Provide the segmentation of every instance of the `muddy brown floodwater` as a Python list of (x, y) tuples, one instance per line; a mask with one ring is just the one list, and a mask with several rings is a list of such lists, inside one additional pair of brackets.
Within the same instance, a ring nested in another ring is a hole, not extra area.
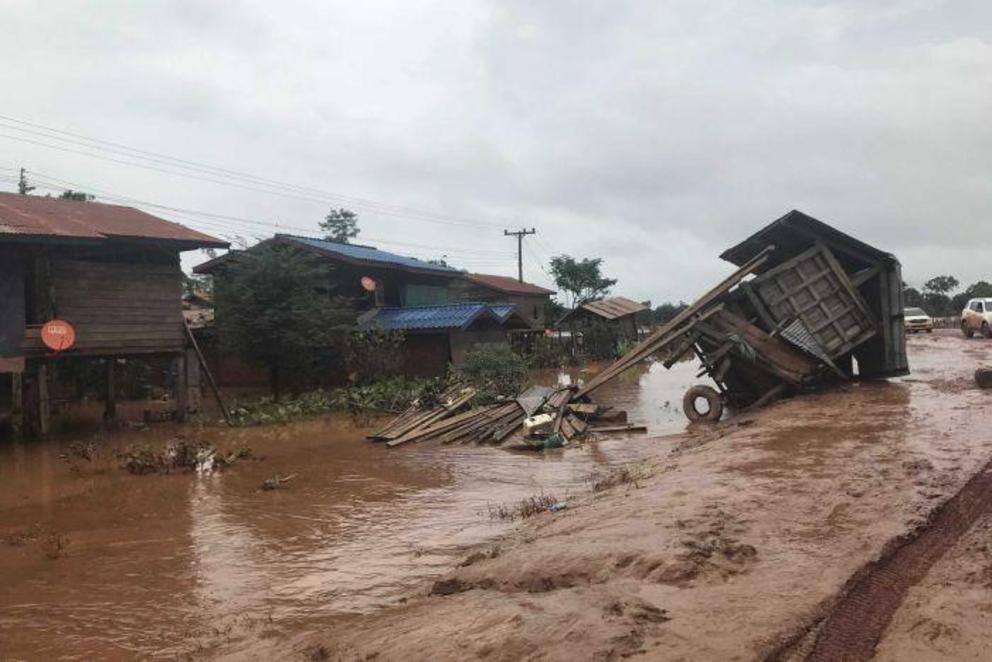
[[(426, 581), (451, 569), (468, 549), (497, 544), (513, 525), (490, 517), (490, 506), (514, 502), (543, 492), (564, 501), (589, 490), (590, 476), (654, 455), (670, 442), (641, 435), (614, 438), (543, 454), (519, 454), (486, 447), (441, 447), (421, 444), (391, 450), (364, 440), (365, 430), (346, 420), (326, 419), (266, 428), (234, 429), (163, 424), (144, 431), (121, 432), (93, 439), (95, 455), (89, 460), (71, 455), (71, 437), (43, 443), (0, 443), (0, 659), (127, 659), (196, 656), (240, 658), (258, 655), (260, 642), (278, 642), (324, 626), (344, 615), (365, 614), (398, 604)], [(669, 373), (658, 365), (632, 372), (599, 393), (600, 400), (628, 408), (632, 421), (645, 421), (654, 435), (681, 430), (686, 424), (676, 404), (695, 373), (695, 364), (679, 364)], [(222, 450), (247, 445), (263, 460), (245, 460), (225, 472), (133, 476), (120, 468), (115, 452), (132, 444), (162, 445), (178, 436), (211, 442)], [(265, 478), (299, 473), (286, 490), (260, 491)]]
[(646, 477), (581, 497), (565, 512), (534, 517), (503, 537), (500, 555), (447, 571), (434, 592), (425, 584), (403, 604), (326, 625), (277, 649), (288, 654), (323, 645), (331, 657), (347, 659), (617, 659), (633, 656), (667, 660), (802, 659), (974, 659), (987, 652), (987, 612), (992, 600), (988, 549), (992, 501), (983, 472), (992, 455), (986, 420), (991, 394), (975, 388), (971, 373), (992, 361), (992, 342), (945, 332), (909, 339), (911, 376), (886, 382), (851, 383), (834, 390), (793, 399), (725, 422), (710, 432), (696, 431), (653, 446), (657, 456), (645, 462)]

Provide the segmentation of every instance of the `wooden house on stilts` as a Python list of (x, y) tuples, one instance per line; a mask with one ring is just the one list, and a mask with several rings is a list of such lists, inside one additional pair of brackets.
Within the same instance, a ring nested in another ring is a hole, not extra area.
[[(181, 251), (208, 247), (225, 248), (228, 243), (130, 207), (0, 192), (0, 419), (7, 419), (16, 432), (22, 429), (43, 437), (49, 429), (49, 366), (66, 357), (104, 358), (106, 365), (106, 417), (114, 417), (114, 367), (117, 359), (129, 357), (166, 357), (173, 358), (178, 417), (186, 415), (186, 337), (182, 312), (182, 274), (179, 258)], [(75, 342), (63, 352), (54, 352), (42, 342), (41, 328), (52, 319), (67, 322), (75, 332)]]

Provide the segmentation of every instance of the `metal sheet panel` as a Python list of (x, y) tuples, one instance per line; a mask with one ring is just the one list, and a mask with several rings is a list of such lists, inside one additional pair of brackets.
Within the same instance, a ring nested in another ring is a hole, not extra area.
[(382, 265), (402, 267), (410, 269), (447, 275), (457, 275), (462, 273), (455, 269), (434, 264), (411, 257), (404, 256), (377, 249), (373, 247), (355, 244), (347, 244), (333, 241), (283, 234), (278, 234), (277, 239), (298, 243), (304, 246), (315, 249), (327, 254), (337, 255), (349, 261), (374, 265)]
[(529, 283), (523, 282), (511, 277), (487, 274), (469, 273), (463, 275), (463, 278), (467, 280), (503, 293), (529, 295), (551, 295), (556, 293), (554, 291)]
[(381, 308), (370, 311), (359, 319), (359, 326), (366, 329), (379, 328), (386, 330), (403, 330), (410, 331), (460, 329), (466, 328), (482, 315), (494, 315), (487, 304), (479, 303), (466, 303), (435, 306), (423, 306), (404, 308)]
[(607, 297), (601, 300), (584, 303), (579, 307), (585, 310), (604, 318), (610, 320), (616, 319), (648, 310), (647, 306), (623, 297)]
[(0, 242), (17, 237), (55, 237), (67, 239), (97, 239), (122, 238), (151, 239), (181, 242), (202, 247), (226, 247), (229, 243), (130, 207), (9, 193), (0, 193)]

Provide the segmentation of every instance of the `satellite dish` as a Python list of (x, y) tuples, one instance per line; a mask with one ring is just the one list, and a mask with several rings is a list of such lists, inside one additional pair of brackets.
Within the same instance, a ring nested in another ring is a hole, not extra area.
[(44, 344), (49, 348), (57, 352), (69, 349), (75, 342), (76, 336), (75, 331), (71, 324), (63, 320), (54, 319), (47, 322), (42, 326), (41, 333), (41, 338)]
[(361, 279), (361, 284), (364, 289), (369, 292), (375, 292), (377, 285), (376, 281), (372, 278), (368, 276), (363, 276)]

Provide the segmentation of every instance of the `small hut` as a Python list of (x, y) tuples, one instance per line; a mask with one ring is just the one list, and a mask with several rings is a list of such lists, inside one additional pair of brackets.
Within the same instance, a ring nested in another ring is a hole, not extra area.
[[(883, 378), (904, 375), (909, 372), (905, 343), (901, 265), (894, 255), (869, 245), (800, 211), (793, 210), (724, 252), (719, 257), (741, 267), (770, 246), (774, 247), (761, 267), (755, 270), (761, 281), (758, 311), (772, 328), (778, 328), (779, 307), (791, 317), (805, 317), (811, 311), (828, 310), (825, 302), (833, 293), (828, 276), (835, 272), (843, 275), (864, 302), (868, 318), (862, 326), (868, 330), (864, 342), (851, 331), (830, 335), (834, 328), (854, 329), (859, 327), (832, 311), (823, 314), (823, 321), (809, 330), (825, 349), (842, 353), (835, 362), (851, 375), (853, 360), (857, 361), (858, 375), (863, 378)], [(818, 271), (814, 265), (820, 264), (817, 249), (828, 249), (829, 264)]]
[[(228, 243), (132, 208), (98, 203), (4, 193), (0, 193), (0, 374), (0, 418), (7, 417), (17, 432), (25, 426), (40, 437), (48, 433), (50, 409), (48, 365), (65, 357), (88, 357), (106, 360), (106, 417), (114, 417), (114, 366), (118, 357), (173, 358), (179, 416), (185, 415), (185, 334), (182, 311), (182, 274), (179, 258), (181, 251), (210, 247), (225, 248)], [(63, 351), (55, 352), (42, 342), (41, 331), (44, 323), (58, 319), (70, 324), (75, 334), (75, 342)]]
[(581, 337), (582, 351), (591, 356), (602, 357), (614, 357), (624, 344), (638, 342), (638, 315), (649, 310), (648, 306), (620, 296), (614, 296), (581, 304), (564, 315), (558, 322), (558, 328), (567, 327), (573, 340)]

